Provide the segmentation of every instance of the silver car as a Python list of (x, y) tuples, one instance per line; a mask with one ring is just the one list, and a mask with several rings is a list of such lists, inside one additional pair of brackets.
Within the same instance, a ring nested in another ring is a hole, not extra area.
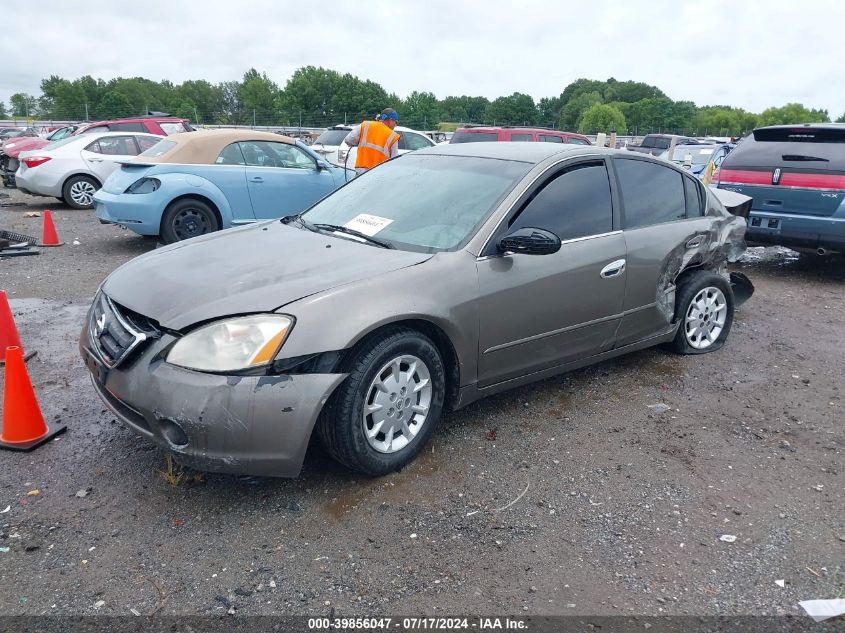
[(661, 343), (687, 355), (719, 350), (729, 335), (736, 305), (754, 290), (747, 278), (726, 272), (726, 264), (744, 252), (745, 220), (729, 211), (713, 192), (673, 164), (628, 152), (538, 143), (482, 143), (438, 146), (396, 158), (359, 177), (300, 215), (196, 238), (142, 255), (109, 275), (90, 309), (79, 345), (98, 394), (128, 427), (173, 453), (182, 462), (204, 470), (296, 477), (315, 429), (330, 454), (346, 466), (374, 476), (394, 471), (414, 459), (434, 431), (444, 409), (458, 409), (484, 396)]

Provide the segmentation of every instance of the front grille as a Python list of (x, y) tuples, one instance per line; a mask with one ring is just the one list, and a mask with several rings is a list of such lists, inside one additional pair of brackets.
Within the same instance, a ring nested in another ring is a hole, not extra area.
[(149, 340), (157, 337), (161, 334), (149, 319), (115, 304), (101, 292), (95, 300), (89, 325), (91, 338), (102, 360), (108, 367), (113, 368), (126, 360)]

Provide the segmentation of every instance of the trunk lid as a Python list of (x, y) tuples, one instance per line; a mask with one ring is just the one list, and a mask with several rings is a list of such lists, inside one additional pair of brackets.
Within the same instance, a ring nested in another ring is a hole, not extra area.
[(155, 169), (154, 166), (150, 165), (122, 163), (119, 168), (113, 172), (109, 178), (107, 178), (102, 188), (104, 192), (114, 194), (122, 194), (129, 186)]

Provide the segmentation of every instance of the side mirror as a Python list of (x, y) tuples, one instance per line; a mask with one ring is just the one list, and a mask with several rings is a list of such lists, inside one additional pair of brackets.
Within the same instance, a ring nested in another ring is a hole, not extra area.
[(544, 255), (556, 253), (561, 247), (560, 238), (552, 232), (539, 228), (525, 227), (512, 232), (499, 239), (497, 246), (500, 253), (517, 253), (535, 255)]
[(328, 162), (322, 160), (318, 160), (317, 163), (317, 171), (328, 170), (330, 170), (330, 166)]

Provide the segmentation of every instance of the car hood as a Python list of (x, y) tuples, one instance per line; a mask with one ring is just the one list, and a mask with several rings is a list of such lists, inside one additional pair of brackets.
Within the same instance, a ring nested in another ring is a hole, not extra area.
[(198, 323), (227, 316), (272, 311), (301, 298), (339, 286), (424, 262), (432, 254), (386, 249), (344, 238), (294, 228), (276, 221), (221, 232), (175, 244), (138, 257), (113, 272), (103, 284), (102, 290), (118, 304), (156, 321), (166, 328), (179, 330)]

